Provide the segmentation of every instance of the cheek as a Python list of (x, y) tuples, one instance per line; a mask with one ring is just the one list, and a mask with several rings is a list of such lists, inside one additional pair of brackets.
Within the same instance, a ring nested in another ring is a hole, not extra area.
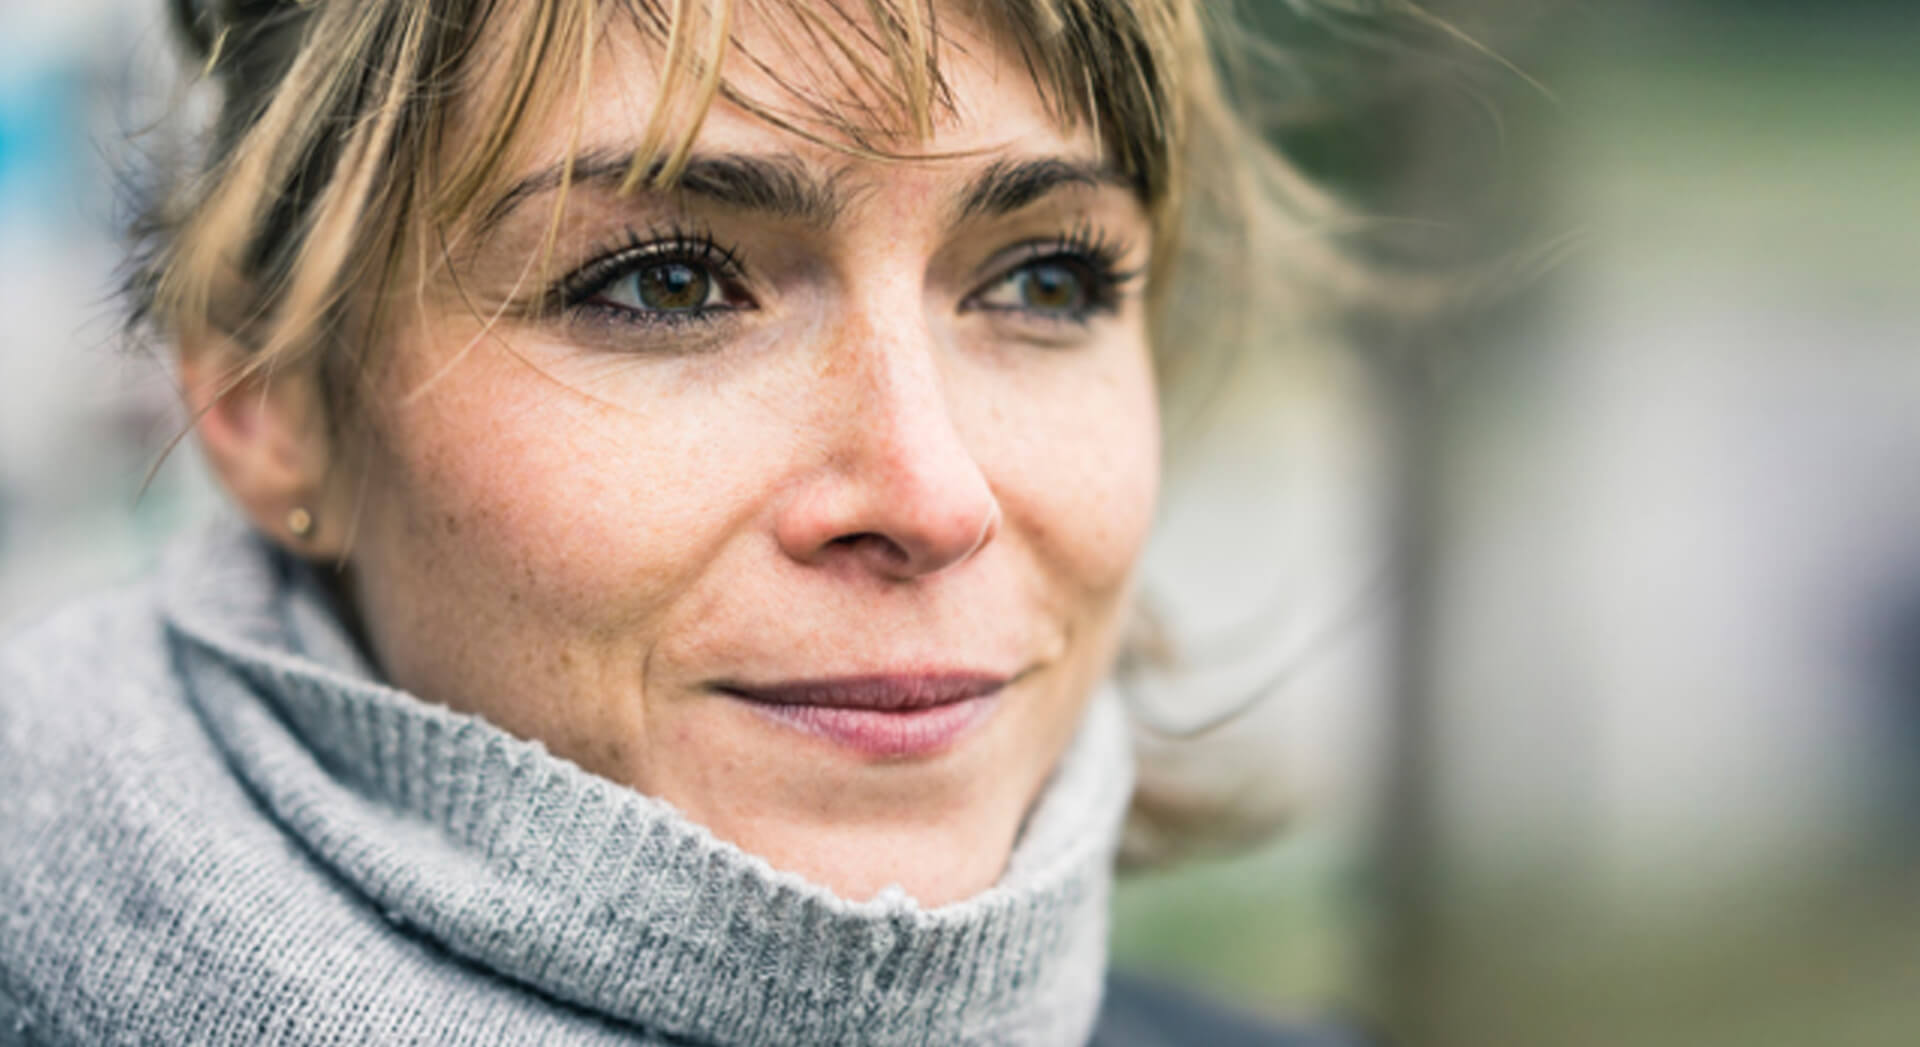
[(1031, 404), (1023, 420), (1003, 420), (1000, 424), (1016, 434), (1014, 479), (1002, 493), (1009, 523), (1024, 531), (1043, 570), (1055, 574), (1083, 605), (1082, 613), (1102, 614), (1117, 610), (1145, 544), (1155, 511), (1160, 473), (1160, 437), (1154, 381), (1144, 349), (1115, 355), (1115, 363), (1076, 381), (1071, 393), (1056, 393), (1048, 404)]
[(366, 577), (410, 579), (395, 596), (463, 617), (510, 613), (526, 629), (563, 634), (572, 641), (629, 628), (658, 612), (663, 594), (675, 591), (711, 554), (710, 537), (724, 531), (729, 475), (700, 419), (682, 418), (670, 426), (559, 386), (514, 375), (518, 361), (499, 366), (475, 359), (450, 374), (428, 394), (385, 413), (368, 502), (376, 522)]

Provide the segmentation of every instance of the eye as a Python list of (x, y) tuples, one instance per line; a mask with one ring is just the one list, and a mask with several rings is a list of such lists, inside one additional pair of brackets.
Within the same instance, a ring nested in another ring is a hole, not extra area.
[(694, 313), (727, 305), (721, 280), (701, 264), (681, 259), (648, 263), (614, 279), (590, 297), (588, 301), (642, 313)]
[(999, 273), (963, 301), (961, 309), (997, 314), (1010, 321), (1031, 321), (1042, 324), (1067, 323), (1084, 325), (1097, 315), (1115, 312), (1130, 285), (1142, 271), (1120, 269), (1120, 259), (1128, 254), (1126, 246), (1091, 228), (1085, 226), (1058, 237), (1017, 245), (1002, 254)]
[(734, 253), (707, 235), (671, 231), (647, 237), (629, 230), (624, 244), (612, 246), (563, 280), (551, 293), (550, 301), (557, 311), (603, 323), (642, 326), (676, 326), (725, 319), (737, 311), (755, 308), (743, 269)]
[(1085, 265), (1063, 257), (1051, 257), (1026, 263), (1013, 270), (974, 298), (977, 307), (1076, 317), (1083, 316), (1093, 305), (1092, 281)]

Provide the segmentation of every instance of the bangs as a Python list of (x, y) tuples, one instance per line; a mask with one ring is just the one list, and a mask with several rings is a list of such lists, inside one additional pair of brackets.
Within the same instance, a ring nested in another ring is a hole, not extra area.
[[(327, 342), (355, 347), (375, 342), (385, 289), (471, 228), (509, 193), (537, 128), (571, 126), (555, 229), (590, 103), (595, 55), (610, 38), (633, 34), (656, 55), (659, 77), (644, 132), (635, 144), (623, 188), (672, 186), (683, 170), (695, 138), (716, 99), (821, 147), (875, 160), (922, 159), (936, 123), (960, 111), (942, 72), (942, 60), (984, 40), (1024, 70), (1051, 116), (1067, 131), (1084, 127), (1148, 208), (1154, 231), (1150, 289), (1158, 286), (1176, 237), (1186, 145), (1182, 99), (1211, 90), (1207, 48), (1195, 5), (1177, 0), (357, 0), (353, 2), (273, 5), (274, 15), (208, 32), (203, 62), (224, 93), (209, 171), (148, 225), (160, 245), (132, 281), (136, 316), (148, 315), (185, 344), (214, 333), (244, 348), (242, 374), (310, 354)], [(341, 338), (347, 317), (364, 327)]]
[[(610, 31), (631, 33), (654, 49), (661, 69), (653, 107), (633, 154), (625, 187), (669, 188), (682, 172), (705, 117), (717, 99), (803, 140), (853, 156), (879, 160), (928, 159), (923, 147), (938, 120), (956, 115), (955, 102), (942, 71), (943, 56), (967, 50), (951, 30), (956, 19), (1018, 60), (1052, 117), (1067, 131), (1089, 126), (1105, 156), (1153, 211), (1175, 195), (1177, 120), (1169, 100), (1178, 96), (1176, 48), (1181, 35), (1172, 6), (1063, 0), (944, 4), (865, 0), (535, 0), (493, 41), (494, 69), (464, 78), (470, 112), (462, 122), (479, 130), (478, 141), (434, 184), (441, 187), (427, 212), (443, 226), (486, 211), (509, 188), (518, 143), (531, 123), (583, 120), (596, 49)], [(770, 87), (752, 95), (731, 75), (741, 70)], [(757, 30), (758, 50), (745, 44), (739, 29), (749, 23)], [(806, 69), (804, 82), (781, 74), (779, 69)]]

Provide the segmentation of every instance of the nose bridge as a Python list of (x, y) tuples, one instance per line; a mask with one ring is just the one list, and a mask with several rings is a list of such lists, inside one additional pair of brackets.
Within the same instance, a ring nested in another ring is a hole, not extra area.
[(938, 346), (923, 316), (891, 318), (886, 324), (861, 323), (835, 351), (845, 355), (854, 385), (856, 455), (896, 482), (927, 481), (952, 468), (977, 473), (956, 425)]
[(855, 428), (854, 469), (872, 472), (865, 480), (883, 497), (899, 500), (902, 511), (927, 516), (922, 525), (943, 525), (971, 532), (970, 539), (977, 537), (992, 498), (986, 478), (965, 439), (955, 412), (956, 391), (945, 376), (942, 348), (920, 309), (908, 311), (886, 310), (883, 322), (861, 322), (856, 333), (840, 350), (851, 355), (862, 393)]
[(989, 481), (966, 442), (954, 414), (954, 393), (945, 376), (942, 348), (917, 301), (907, 310), (898, 301), (876, 302), (864, 308), (853, 308), (829, 345), (823, 346), (817, 374), (823, 381), (822, 410), (838, 414), (826, 420), (829, 464), (816, 491), (783, 529), (782, 542), (793, 555), (811, 561), (846, 553), (892, 576), (905, 577), (934, 572), (966, 559), (993, 537), (1000, 512)]

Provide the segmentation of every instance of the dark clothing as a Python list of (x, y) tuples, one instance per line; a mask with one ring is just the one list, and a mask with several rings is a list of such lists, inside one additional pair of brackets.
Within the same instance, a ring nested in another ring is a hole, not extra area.
[(1090, 1047), (1369, 1047), (1368, 1042), (1352, 1031), (1329, 1026), (1278, 1025), (1235, 1010), (1160, 981), (1121, 972), (1111, 972), (1106, 980), (1106, 991)]

